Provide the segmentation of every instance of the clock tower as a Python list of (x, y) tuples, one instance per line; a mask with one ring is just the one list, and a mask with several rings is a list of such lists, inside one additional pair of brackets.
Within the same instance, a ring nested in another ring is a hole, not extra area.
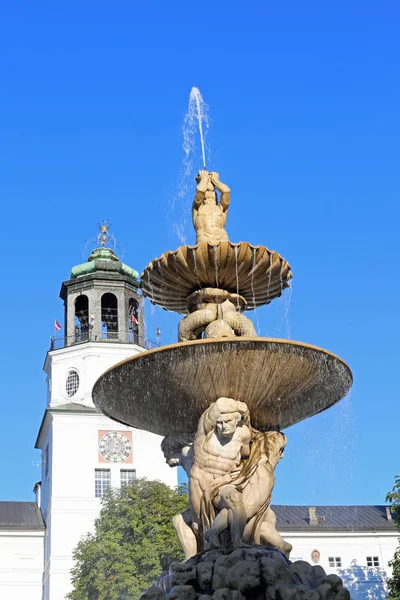
[(171, 486), (177, 485), (177, 472), (167, 466), (160, 448), (161, 437), (119, 424), (99, 413), (92, 402), (92, 389), (95, 382), (104, 371), (120, 361), (145, 350), (150, 345), (145, 335), (142, 299), (138, 292), (138, 273), (118, 259), (107, 222), (102, 222), (96, 246), (85, 263), (73, 267), (69, 279), (62, 283), (60, 296), (64, 303), (64, 336), (52, 339), (43, 367), (47, 377), (48, 401), (35, 446), (42, 450), (41, 499), (41, 509), (46, 526), (43, 585), (43, 600), (62, 600), (71, 589), (70, 572), (73, 565), (72, 553), (81, 537), (93, 528), (94, 520), (99, 515), (101, 497), (108, 488), (128, 485), (136, 476), (160, 480)]

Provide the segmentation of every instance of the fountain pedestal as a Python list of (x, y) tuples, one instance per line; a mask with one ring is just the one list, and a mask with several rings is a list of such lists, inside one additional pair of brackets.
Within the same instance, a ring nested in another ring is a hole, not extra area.
[(173, 563), (168, 574), (159, 578), (155, 585), (141, 595), (141, 600), (210, 600), (243, 600), (247, 599), (272, 600), (329, 600), (333, 597), (337, 600), (350, 600), (349, 592), (344, 589), (341, 579), (335, 575), (326, 575), (321, 566), (312, 566), (303, 560), (291, 563), (278, 551), (271, 547), (245, 547), (228, 552), (217, 550), (207, 551), (183, 563)]

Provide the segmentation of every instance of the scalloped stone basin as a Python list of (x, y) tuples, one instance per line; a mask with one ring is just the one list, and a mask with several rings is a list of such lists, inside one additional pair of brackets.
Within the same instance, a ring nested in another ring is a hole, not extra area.
[(175, 344), (142, 353), (119, 363), (100, 377), (93, 388), (93, 399), (96, 407), (108, 416), (122, 423), (162, 435), (188, 433), (196, 430), (199, 417), (211, 402), (222, 396), (232, 397), (248, 404), (254, 426), (283, 429), (330, 407), (346, 395), (352, 385), (352, 375), (348, 366), (339, 358), (324, 349), (294, 341), (266, 338), (235, 338), (222, 340), (211, 339)]
[(277, 252), (271, 251), (263, 246), (253, 246), (245, 241), (235, 244), (226, 241), (215, 245), (203, 242), (193, 246), (183, 246), (174, 251), (168, 251), (159, 258), (153, 260), (144, 270), (141, 276), (141, 287), (145, 295), (155, 303), (168, 310), (183, 314), (187, 313), (186, 299), (192, 292), (205, 287), (219, 288), (243, 296), (247, 302), (246, 311), (268, 303), (275, 298), (281, 296), (283, 289), (289, 287), (292, 276), (289, 264)]

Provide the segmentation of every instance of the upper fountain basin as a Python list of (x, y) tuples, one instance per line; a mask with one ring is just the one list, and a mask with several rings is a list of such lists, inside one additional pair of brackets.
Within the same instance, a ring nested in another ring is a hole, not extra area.
[(198, 340), (166, 346), (139, 354), (116, 365), (99, 378), (93, 387), (93, 399), (96, 406), (109, 417), (122, 423), (162, 435), (188, 433), (196, 430), (199, 417), (209, 405), (220, 397), (231, 397), (247, 403), (254, 426), (278, 429), (283, 429), (330, 407), (346, 395), (352, 385), (352, 375), (348, 366), (339, 358), (324, 349), (294, 341), (265, 338), (243, 338)]
[(235, 244), (228, 242), (221, 242), (215, 245), (208, 242), (203, 242), (193, 246), (183, 246), (174, 251), (169, 251), (151, 262), (144, 270), (141, 276), (141, 285), (144, 295), (156, 304), (166, 309), (183, 314), (188, 312), (187, 299), (194, 291), (206, 287), (219, 288), (242, 296), (247, 302), (246, 311), (268, 303), (273, 299), (280, 296), (285, 288), (289, 287), (292, 276), (289, 264), (277, 252), (271, 251), (263, 246), (253, 246), (245, 241)]

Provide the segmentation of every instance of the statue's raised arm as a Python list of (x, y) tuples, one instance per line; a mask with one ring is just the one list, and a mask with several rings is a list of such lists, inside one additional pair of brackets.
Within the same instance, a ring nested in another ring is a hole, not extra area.
[(210, 172), (210, 178), (211, 182), (214, 186), (220, 193), (220, 205), (225, 213), (227, 211), (230, 204), (230, 195), (231, 191), (230, 188), (219, 180), (219, 174), (215, 172)]
[(196, 177), (197, 186), (193, 204), (193, 211), (197, 211), (202, 204), (203, 204), (210, 180), (210, 173), (204, 169), (199, 171)]
[[(225, 230), (228, 209), (230, 202), (230, 188), (219, 180), (219, 174), (215, 172), (210, 173), (205, 170), (200, 170), (196, 178), (197, 185), (195, 197), (193, 202), (192, 211), (193, 224), (196, 232), (196, 243), (208, 242), (214, 245), (224, 241), (228, 241), (228, 236)], [(218, 202), (216, 190), (220, 192), (220, 201)]]

